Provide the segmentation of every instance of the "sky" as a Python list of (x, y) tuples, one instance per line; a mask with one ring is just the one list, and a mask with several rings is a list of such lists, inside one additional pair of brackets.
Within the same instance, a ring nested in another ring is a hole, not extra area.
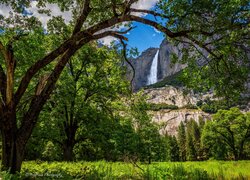
[[(133, 25), (137, 27), (136, 28), (129, 32), (126, 36), (127, 36), (129, 40), (127, 43), (129, 48), (137, 48), (140, 53), (146, 50), (147, 48), (152, 47), (159, 47), (161, 43), (164, 38), (163, 34), (151, 27), (140, 23), (133, 23)], [(38, 13), (38, 9), (36, 7), (36, 1), (31, 2), (33, 3), (31, 7), (27, 9), (27, 13), (28, 11), (30, 16), (31, 15), (38, 17), (38, 18), (42, 23), (46, 30), (47, 25), (46, 24), (50, 17)], [(72, 16), (69, 12), (61, 12), (59, 8), (54, 4), (49, 4), (48, 3), (47, 8), (52, 9), (52, 16), (57, 16), (62, 15), (62, 16), (65, 20), (66, 24), (70, 20)], [(149, 9), (153, 7), (157, 2), (159, 0), (139, 0), (139, 2), (133, 5), (133, 8), (140, 9)], [(0, 4), (0, 15), (7, 16), (8, 16), (8, 13), (12, 10), (8, 7), (4, 6)], [(102, 41), (107, 45), (111, 43), (114, 39), (110, 37), (106, 37), (108, 38), (102, 39)], [(148, 18), (152, 19), (153, 18), (149, 16), (146, 18)], [(137, 15), (144, 16), (140, 14), (139, 14), (135, 14)]]
[(133, 23), (136, 28), (130, 31), (128, 35), (125, 36), (128, 37), (129, 41), (127, 43), (129, 48), (134, 48), (136, 47), (140, 53), (151, 47), (154, 47), (159, 48), (160, 45), (164, 38), (164, 34), (151, 27), (140, 23)]
[[(160, 45), (164, 38), (164, 34), (160, 32), (154, 28), (150, 27), (150, 26), (135, 22), (134, 24), (133, 22), (133, 26), (136, 26), (136, 28), (130, 31), (126, 36), (129, 40), (127, 43), (129, 48), (137, 48), (139, 52), (140, 53), (151, 47), (159, 48)], [(150, 9), (154, 7), (154, 5), (159, 1), (157, 0), (139, 0), (139, 2), (138, 3), (133, 5), (133, 8), (140, 9)], [(106, 44), (109, 44), (113, 39), (114, 38), (108, 37), (104, 40)], [(144, 18), (150, 19), (154, 21), (156, 19), (153, 17), (148, 15)], [(140, 14), (135, 14), (138, 15)]]

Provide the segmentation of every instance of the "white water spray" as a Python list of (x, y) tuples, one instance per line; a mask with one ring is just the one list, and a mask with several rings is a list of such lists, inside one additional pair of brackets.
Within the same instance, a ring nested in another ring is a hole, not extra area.
[(158, 79), (157, 78), (158, 61), (159, 49), (156, 53), (154, 58), (150, 69), (150, 73), (148, 77), (147, 84), (148, 85), (150, 85), (156, 83)]

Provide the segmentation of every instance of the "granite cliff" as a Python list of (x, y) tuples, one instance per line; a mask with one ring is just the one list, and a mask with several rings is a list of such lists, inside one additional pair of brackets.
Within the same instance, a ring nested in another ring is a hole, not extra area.
[[(209, 92), (205, 94), (196, 94), (192, 92), (187, 92), (183, 87), (165, 86), (165, 82), (166, 78), (175, 79), (171, 77), (175, 77), (186, 65), (175, 63), (177, 64), (171, 64), (171, 53), (173, 53), (180, 57), (182, 56), (181, 51), (180, 52), (181, 46), (177, 47), (170, 43), (165, 39), (161, 44), (159, 48), (150, 48), (143, 52), (138, 58), (129, 60), (135, 69), (135, 77), (133, 81), (133, 89), (136, 91), (144, 87), (149, 85), (149, 78), (152, 73), (151, 67), (155, 64), (154, 61), (157, 60), (157, 71), (154, 72), (158, 82), (164, 79), (164, 86), (159, 88), (144, 89), (144, 93), (147, 98), (148, 103), (159, 105), (163, 104), (167, 107), (167, 105), (171, 105), (176, 107), (176, 109), (166, 108), (155, 110), (149, 111), (149, 113), (152, 117), (152, 121), (156, 122), (162, 125), (161, 134), (167, 133), (172, 135), (176, 135), (178, 126), (182, 120), (185, 123), (191, 119), (193, 119), (198, 122), (200, 118), (207, 120), (211, 119), (211, 114), (205, 113), (201, 109), (193, 108), (199, 101), (203, 101), (206, 99), (214, 100), (213, 93)], [(246, 102), (244, 109), (241, 110), (245, 111), (250, 111), (250, 102)], [(245, 95), (249, 100), (250, 94), (250, 79), (247, 85), (249, 90)], [(128, 72), (127, 74), (130, 80), (132, 76), (132, 70), (128, 67)]]
[(190, 93), (185, 92), (183, 88), (179, 88), (171, 86), (164, 86), (166, 87), (148, 89), (144, 90), (144, 93), (147, 98), (147, 102), (151, 104), (162, 104), (173, 105), (179, 108), (177, 109), (161, 109), (157, 111), (149, 111), (149, 113), (152, 117), (152, 121), (162, 125), (160, 131), (162, 135), (167, 133), (173, 135), (177, 135), (177, 129), (181, 121), (185, 123), (192, 119), (198, 122), (200, 118), (204, 120), (208, 120), (211, 119), (211, 114), (206, 113), (199, 109), (192, 109), (191, 107), (196, 105), (198, 101), (202, 101), (207, 98), (213, 98), (212, 93), (208, 93), (203, 95), (195, 94), (192, 92), (188, 92)]
[[(175, 53), (179, 56), (180, 56), (180, 52), (179, 48), (175, 46), (170, 43), (165, 39), (161, 44), (159, 48), (150, 48), (145, 51), (138, 57), (134, 59), (129, 60), (133, 66), (135, 70), (135, 77), (133, 81), (133, 87), (135, 91), (136, 91), (143, 87), (147, 86), (148, 78), (150, 73), (150, 69), (154, 58), (157, 53), (158, 50), (159, 52), (157, 59), (158, 61), (157, 72), (157, 77), (158, 81), (160, 81), (166, 77), (170, 75), (172, 75), (178, 72), (185, 67), (185, 65), (176, 63), (177, 64), (172, 65), (170, 55), (171, 57), (171, 53)], [(132, 71), (130, 67), (128, 65), (128, 76), (131, 80), (132, 75)]]
[[(181, 121), (186, 122), (191, 119), (198, 121), (200, 119), (198, 118), (209, 119), (210, 115), (199, 110), (195, 109), (187, 109), (186, 106), (191, 105), (196, 105), (197, 101), (206, 97), (200, 97), (192, 93), (184, 93), (184, 89), (171, 86), (168, 86), (160, 88), (153, 88), (144, 90), (144, 93), (149, 103), (158, 104), (174, 105), (179, 109), (163, 109), (156, 111), (149, 111), (149, 113), (152, 117), (152, 121), (156, 122), (162, 125), (161, 134), (165, 134), (167, 132), (170, 134), (175, 135), (177, 132), (177, 127)], [(133, 81), (133, 87), (135, 91), (136, 91), (148, 85), (149, 85), (149, 79), (151, 67), (155, 58), (157, 58), (157, 81), (160, 81), (167, 77), (174, 75), (185, 67), (185, 65), (176, 63), (177, 64), (171, 64), (171, 53), (175, 53), (179, 57), (181, 57), (181, 53), (180, 48), (175, 46), (170, 43), (165, 39), (161, 44), (159, 48), (150, 48), (143, 52), (140, 56), (135, 59), (131, 59), (130, 61), (133, 66), (135, 70), (135, 77)], [(128, 77), (131, 78), (132, 76), (132, 70), (128, 65)], [(156, 57), (154, 56), (159, 55)]]

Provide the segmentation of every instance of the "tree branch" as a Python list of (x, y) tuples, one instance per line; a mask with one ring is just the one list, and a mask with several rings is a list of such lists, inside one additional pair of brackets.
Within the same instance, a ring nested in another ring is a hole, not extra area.
[(81, 14), (78, 18), (76, 22), (76, 24), (73, 31), (73, 35), (79, 32), (80, 31), (83, 24), (86, 20), (88, 16), (91, 11), (90, 4), (90, 0), (85, 0), (84, 3), (83, 8), (81, 12)]
[[(23, 77), (17, 90), (15, 94), (15, 105), (17, 105), (25, 92), (31, 80), (36, 73), (54, 60), (70, 48), (77, 42), (78, 42), (85, 37), (88, 37), (102, 30), (113, 26), (119, 23), (129, 21), (135, 21), (150, 25), (161, 31), (170, 37), (176, 37), (186, 35), (186, 34), (191, 31), (182, 31), (174, 33), (170, 31), (170, 30), (155, 22), (150, 20), (135, 16), (131, 15), (124, 15), (126, 16), (118, 17), (112, 17), (109, 19), (101, 22), (83, 31), (80, 31), (74, 35), (69, 39), (62, 44), (56, 49), (43, 58), (37, 61), (34, 65), (29, 68)], [(100, 34), (96, 36), (93, 40), (98, 39), (104, 35), (111, 35), (119, 39), (127, 40), (128, 39), (120, 35), (120, 33), (114, 32), (105, 32), (104, 34)], [(77, 26), (76, 31), (80, 28)]]
[(78, 49), (79, 49), (85, 44), (92, 40), (92, 37), (88, 37), (75, 44), (65, 52), (64, 53), (58, 62), (50, 75), (47, 80), (46, 84), (40, 92), (40, 93), (35, 95), (32, 99), (28, 110), (24, 115), (22, 121), (21, 126), (19, 129), (18, 133), (23, 134), (26, 138), (27, 140), (30, 135), (31, 135), (32, 129), (32, 128), (36, 123), (39, 113), (42, 109), (43, 105), (45, 104), (47, 100), (50, 96), (58, 79), (64, 68), (70, 59), (75, 53)]
[(131, 63), (127, 58), (127, 45), (121, 38), (120, 41), (123, 47), (123, 56), (125, 60), (132, 69), (133, 73), (132, 78), (130, 81), (131, 89), (131, 93), (133, 90), (133, 81), (135, 77), (135, 69), (133, 65)]
[(162, 17), (168, 19), (172, 18), (174, 16), (167, 16), (161, 13), (157, 13), (157, 12), (151, 10), (139, 9), (130, 8), (130, 11), (133, 12), (143, 13), (152, 15), (156, 17)]
[(43, 58), (39, 60), (27, 70), (21, 81), (15, 94), (15, 105), (18, 105), (19, 102), (26, 90), (31, 80), (37, 72), (53, 61), (70, 48), (85, 36), (88, 37), (89, 35), (84, 32), (79, 32), (66, 41), (62, 44), (56, 49)]

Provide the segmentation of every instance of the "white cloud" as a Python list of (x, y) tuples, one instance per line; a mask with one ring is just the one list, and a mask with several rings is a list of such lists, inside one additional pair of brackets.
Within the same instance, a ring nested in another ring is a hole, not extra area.
[(45, 10), (46, 8), (52, 12), (50, 12), (51, 16), (49, 16), (45, 14), (41, 14), (37, 11), (40, 9), (36, 7), (36, 6), (38, 2), (36, 1), (32, 1), (31, 3), (31, 7), (27, 8), (27, 11), (33, 16), (37, 17), (42, 24), (45, 29), (47, 28), (47, 22), (54, 16), (62, 16), (62, 17), (65, 21), (65, 23), (69, 23), (72, 18), (72, 13), (70, 11), (66, 11), (62, 12), (58, 6), (59, 5), (53, 4), (46, 4)]
[(2, 4), (0, 4), (0, 15), (5, 16), (3, 17), (8, 17), (10, 12), (12, 11), (12, 8), (8, 6), (6, 6)]
[(156, 33), (160, 34), (161, 32), (155, 28), (153, 28)]
[[(62, 12), (58, 6), (59, 5), (53, 4), (48, 4), (48, 2), (44, 8), (44, 9), (52, 11), (50, 12), (51, 16), (49, 16), (46, 14), (42, 14), (38, 12), (39, 10), (40, 9), (36, 7), (38, 2), (36, 1), (32, 1), (30, 5), (30, 7), (26, 8), (27, 13), (28, 11), (28, 16), (33, 16), (39, 19), (39, 20), (42, 24), (45, 29), (47, 28), (47, 22), (54, 16), (62, 16), (62, 17), (65, 21), (65, 23), (69, 23), (72, 18), (72, 13), (69, 11)], [(5, 6), (7, 5), (0, 4), (0, 15), (2, 15), (5, 17), (9, 17), (11, 11), (13, 14), (14, 12), (10, 6)]]
[(132, 5), (133, 8), (140, 9), (149, 9), (153, 7), (159, 0), (139, 0), (138, 2)]
[(110, 46), (112, 42), (114, 42), (115, 40), (115, 42), (119, 40), (111, 36), (107, 36), (107, 37), (101, 39), (98, 41), (105, 45)]

